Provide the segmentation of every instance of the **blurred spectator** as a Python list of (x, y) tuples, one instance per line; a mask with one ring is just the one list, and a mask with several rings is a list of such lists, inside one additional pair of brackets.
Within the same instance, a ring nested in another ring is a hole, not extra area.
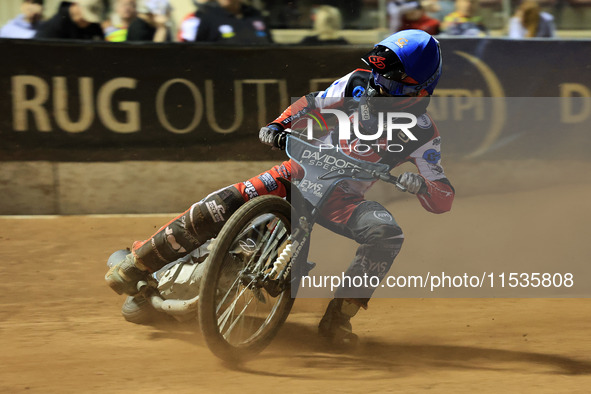
[(21, 13), (15, 18), (10, 21), (0, 29), (0, 38), (10, 38), (29, 39), (34, 37), (41, 20), (43, 12), (43, 0), (23, 0), (21, 7)]
[(183, 29), (183, 38), (185, 41), (208, 42), (218, 42), (240, 44), (257, 44), (272, 43), (271, 34), (265, 23), (262, 15), (257, 9), (242, 2), (242, 0), (215, 0), (217, 1), (207, 2), (199, 7), (195, 14), (193, 21), (194, 29)]
[(170, 16), (172, 9), (168, 0), (140, 0), (141, 2), (137, 9), (137, 17), (130, 24), (128, 28), (127, 41), (148, 41), (159, 42), (172, 41), (170, 26)]
[(62, 1), (59, 6), (58, 11), (52, 18), (41, 24), (34, 38), (45, 39), (75, 39), (98, 40), (103, 40), (104, 36), (100, 23), (103, 15), (103, 4), (102, 0), (75, 0), (71, 2)]
[(324, 5), (316, 8), (312, 14), (313, 23), (315, 35), (304, 37), (300, 43), (303, 45), (345, 45), (349, 43), (348, 41), (339, 35), (342, 28), (342, 20), (340, 11), (336, 8), (331, 6)]
[(448, 35), (475, 36), (484, 36), (488, 34), (486, 29), (482, 22), (482, 18), (478, 14), (478, 0), (456, 0), (455, 5), (455, 11), (447, 15), (444, 19), (442, 25), (442, 30)]
[[(426, 0), (421, 3), (429, 16), (441, 21), (445, 18), (445, 16), (451, 13), (455, 10), (455, 4), (454, 0), (436, 0), (434, 1)], [(431, 3), (429, 5), (425, 4), (427, 2)]]
[(441, 10), (441, 4), (439, 0), (421, 0), (420, 3), (425, 12), (431, 16), (438, 14)]
[(266, 13), (266, 16), (268, 20), (269, 28), (274, 29), (280, 29), (299, 28), (301, 27), (302, 11), (299, 6), (300, 1), (288, 0), (263, 0), (263, 8)]
[(356, 23), (360, 16), (363, 7), (362, 0), (317, 0), (312, 3), (334, 6), (339, 9), (343, 17), (344, 21), (344, 25), (350, 28), (354, 28)]
[(196, 32), (200, 19), (196, 15), (198, 9), (206, 3), (211, 2), (216, 0), (193, 0), (193, 4), (196, 10), (190, 13), (191, 14), (186, 15), (180, 23), (180, 27), (177, 33), (177, 39), (181, 42), (194, 41)]
[(408, 11), (416, 9), (419, 5), (419, 0), (394, 0), (387, 3), (387, 10), (389, 21), (389, 28), (391, 32), (396, 32), (401, 30), (402, 20), (403, 14)]
[[(402, 3), (390, 2), (388, 8), (390, 16), (390, 27), (393, 28), (397, 27), (397, 31), (411, 29), (415, 29), (422, 30), (432, 35), (437, 35), (440, 31), (440, 23), (438, 20), (428, 16), (426, 12), (436, 12), (439, 10), (438, 1), (425, 1), (423, 2), (413, 0)], [(400, 18), (394, 21), (393, 18)]]
[(515, 14), (509, 21), (509, 37), (514, 38), (548, 37), (555, 37), (555, 30), (554, 17), (549, 13), (540, 11), (540, 8), (537, 2), (532, 0), (526, 0), (520, 5)]
[(111, 18), (103, 23), (103, 28), (105, 35), (105, 40), (113, 42), (122, 42), (127, 40), (128, 28), (130, 24), (137, 16), (137, 5), (136, 0), (116, 0), (114, 13)]

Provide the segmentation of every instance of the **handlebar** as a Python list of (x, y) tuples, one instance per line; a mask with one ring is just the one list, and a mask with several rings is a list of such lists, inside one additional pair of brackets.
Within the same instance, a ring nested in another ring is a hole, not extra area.
[(374, 173), (377, 179), (381, 180), (388, 183), (392, 184), (399, 190), (403, 192), (407, 191), (406, 187), (405, 187), (398, 182), (398, 177), (390, 174), (382, 173)]

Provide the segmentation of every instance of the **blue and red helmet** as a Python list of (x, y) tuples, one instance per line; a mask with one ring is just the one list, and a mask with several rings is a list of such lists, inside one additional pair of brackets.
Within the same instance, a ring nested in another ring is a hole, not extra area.
[(441, 53), (438, 41), (429, 34), (421, 30), (412, 29), (398, 32), (381, 41), (366, 55), (362, 59), (367, 65), (371, 67), (372, 75), (370, 86), (377, 90), (377, 96), (381, 87), (389, 96), (413, 96), (424, 97), (432, 94), (441, 75), (442, 65)]

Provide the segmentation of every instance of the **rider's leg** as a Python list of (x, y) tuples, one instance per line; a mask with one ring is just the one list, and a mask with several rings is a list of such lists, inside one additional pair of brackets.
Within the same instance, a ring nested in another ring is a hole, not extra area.
[(166, 224), (148, 239), (142, 242), (135, 242), (132, 248), (132, 253), (128, 254), (122, 262), (113, 266), (107, 273), (105, 278), (110, 287), (119, 294), (125, 293), (131, 295), (137, 293), (137, 282), (153, 272), (158, 270), (168, 263), (184, 256), (200, 246), (219, 232), (226, 219), (245, 202), (241, 194), (233, 185), (210, 194), (202, 200), (192, 205), (189, 209)]
[(138, 281), (145, 277), (150, 273), (158, 270), (167, 264), (184, 256), (218, 234), (228, 218), (243, 204), (250, 199), (259, 195), (270, 194), (285, 196), (285, 188), (280, 182), (276, 181), (277, 177), (290, 178), (291, 163), (285, 162), (246, 181), (224, 188), (212, 193), (166, 224), (147, 240), (134, 243), (131, 253), (121, 262), (110, 269), (105, 278), (110, 287), (119, 294), (124, 293), (134, 295), (137, 291), (136, 286)]
[[(334, 221), (322, 224), (336, 232), (356, 240), (360, 245), (351, 264), (344, 275), (350, 277), (367, 275), (368, 277), (375, 276), (381, 281), (386, 275), (399, 252), (404, 239), (402, 231), (392, 216), (380, 203), (369, 201), (357, 203), (345, 224)], [(362, 306), (366, 310), (368, 302), (376, 287), (358, 288), (339, 287), (335, 293), (335, 299), (331, 301), (319, 326), (320, 335), (330, 338), (346, 338), (351, 332), (350, 318), (354, 316)], [(351, 207), (344, 207), (345, 210), (351, 211)]]

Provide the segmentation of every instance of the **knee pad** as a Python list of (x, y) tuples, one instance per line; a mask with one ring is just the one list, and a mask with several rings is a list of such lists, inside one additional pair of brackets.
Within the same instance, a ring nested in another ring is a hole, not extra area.
[(364, 243), (360, 245), (357, 251), (355, 260), (362, 263), (362, 270), (369, 275), (379, 276), (383, 278), (389, 270), (394, 260), (400, 251), (404, 240), (404, 236), (400, 227), (396, 225), (388, 225), (384, 224), (374, 226), (369, 229)]
[(404, 236), (401, 228), (394, 222), (390, 224), (375, 224), (367, 229), (365, 236), (362, 244), (369, 244), (374, 245), (379, 247), (383, 246), (386, 247), (390, 244), (397, 244), (401, 245), (404, 239)]
[(134, 247), (134, 253), (141, 262), (152, 271), (156, 271), (166, 264), (184, 256), (218, 234), (225, 222), (244, 202), (240, 193), (233, 187), (227, 187), (211, 194), (161, 228), (149, 239)]
[(197, 203), (193, 205), (187, 213), (188, 226), (199, 242), (203, 243), (217, 235), (229, 217), (245, 203), (244, 199), (239, 191), (234, 186), (230, 186), (212, 193)]
[(396, 222), (393, 216), (379, 203), (372, 201), (365, 201), (356, 208), (347, 224), (347, 226), (351, 231), (356, 241), (360, 244), (369, 244), (376, 245), (383, 241), (396, 240), (401, 244), (403, 237), (403, 232)]
[[(350, 229), (356, 240), (360, 245), (357, 250), (355, 258), (345, 273), (348, 277), (361, 277), (366, 276), (379, 278), (380, 282), (385, 277), (401, 248), (404, 238), (402, 230), (388, 211), (377, 202), (368, 201), (357, 207), (347, 225)], [(361, 306), (365, 306), (376, 288), (368, 287), (357, 288), (349, 286), (339, 288), (336, 293), (338, 297), (357, 299), (363, 301)]]

